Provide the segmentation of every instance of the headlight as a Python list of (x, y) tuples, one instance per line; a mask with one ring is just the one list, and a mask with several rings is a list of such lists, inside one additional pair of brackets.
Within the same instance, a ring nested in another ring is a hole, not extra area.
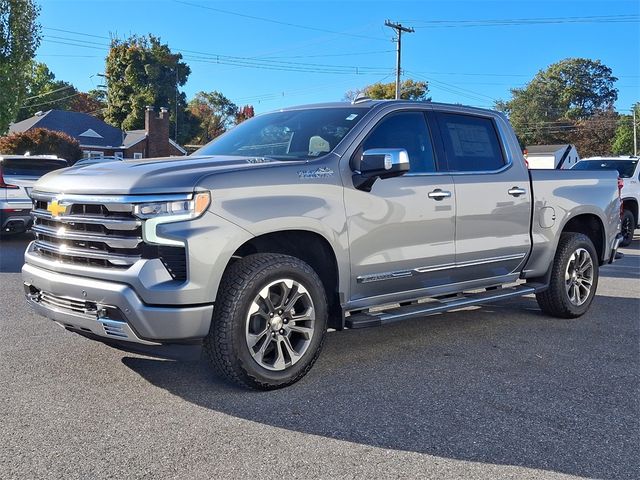
[(207, 209), (210, 203), (210, 192), (198, 192), (190, 199), (174, 201), (141, 203), (134, 206), (134, 215), (139, 218), (144, 220), (142, 231), (145, 243), (167, 245), (184, 246), (184, 242), (158, 236), (156, 227), (161, 224), (190, 220), (200, 217)]
[(134, 213), (138, 218), (145, 219), (149, 219), (159, 217), (185, 217), (178, 220), (172, 219), (167, 221), (179, 221), (187, 219), (197, 218), (205, 212), (210, 203), (210, 192), (202, 192), (194, 195), (192, 199), (164, 202), (143, 203), (135, 205)]

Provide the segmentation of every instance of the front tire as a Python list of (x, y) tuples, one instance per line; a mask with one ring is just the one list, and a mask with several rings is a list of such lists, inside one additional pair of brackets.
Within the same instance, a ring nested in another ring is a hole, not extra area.
[(548, 289), (536, 294), (537, 302), (544, 313), (559, 318), (576, 318), (582, 315), (588, 310), (596, 292), (599, 275), (599, 266), (597, 253), (590, 239), (583, 234), (568, 232), (561, 235), (552, 267), (550, 283)]
[(631, 244), (633, 239), (636, 222), (635, 218), (633, 214), (630, 210), (625, 209), (622, 216), (621, 223), (621, 231), (623, 238), (620, 244), (621, 247), (625, 247)]
[(217, 297), (210, 331), (204, 342), (205, 350), (213, 367), (226, 379), (244, 387), (266, 390), (284, 387), (301, 379), (310, 369), (319, 355), (323, 343), (327, 325), (327, 302), (323, 284), (314, 270), (299, 258), (277, 254), (253, 254), (238, 260), (229, 267), (223, 277)]

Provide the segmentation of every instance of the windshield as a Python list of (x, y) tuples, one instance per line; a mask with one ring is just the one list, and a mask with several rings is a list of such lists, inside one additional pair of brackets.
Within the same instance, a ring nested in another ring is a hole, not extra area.
[(338, 107), (336, 108), (318, 108), (277, 112), (260, 115), (242, 123), (198, 150), (192, 155), (219, 155), (265, 157), (287, 160), (300, 160), (314, 158), (331, 152), (344, 137), (364, 115), (368, 109), (360, 107)]
[(573, 166), (572, 169), (579, 170), (596, 170), (600, 169), (611, 170), (617, 170), (621, 178), (630, 178), (633, 174), (638, 160), (582, 160)]
[(52, 171), (69, 166), (65, 160), (60, 159), (16, 158), (2, 158), (0, 165), (2, 166), (3, 174), (6, 176), (13, 176), (40, 177)]

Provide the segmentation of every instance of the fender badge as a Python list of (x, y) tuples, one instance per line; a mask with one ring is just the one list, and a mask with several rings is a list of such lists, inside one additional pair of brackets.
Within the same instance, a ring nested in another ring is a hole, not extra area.
[(326, 178), (334, 175), (334, 171), (327, 167), (320, 167), (315, 170), (297, 171), (298, 175), (300, 179)]

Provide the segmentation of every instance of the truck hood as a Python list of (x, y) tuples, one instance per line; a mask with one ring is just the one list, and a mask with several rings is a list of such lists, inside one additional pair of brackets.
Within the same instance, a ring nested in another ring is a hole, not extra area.
[(191, 192), (203, 177), (219, 173), (248, 169), (269, 168), (285, 165), (301, 164), (305, 161), (282, 161), (259, 157), (215, 156), (187, 156), (185, 157), (175, 157), (117, 161), (72, 167), (52, 172), (44, 176), (36, 183), (34, 190), (45, 192), (83, 194), (141, 194)]

